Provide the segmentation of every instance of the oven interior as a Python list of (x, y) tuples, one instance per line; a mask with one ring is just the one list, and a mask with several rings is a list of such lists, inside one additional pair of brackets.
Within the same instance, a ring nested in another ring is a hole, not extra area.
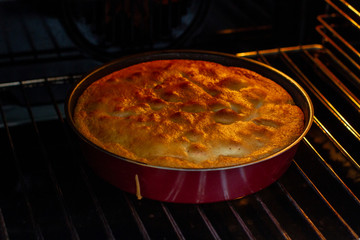
[[(41, 1), (2, 0), (0, 4), (0, 143), (1, 147), (0, 170), (0, 239), (359, 239), (360, 231), (360, 100), (360, 4), (353, 0), (326, 0), (308, 1), (264, 0), (188, 1), (184, 0), (110, 1)], [(63, 109), (67, 90), (86, 73), (111, 59), (141, 52), (162, 49), (198, 49), (224, 52), (261, 61), (282, 71), (297, 81), (309, 94), (314, 104), (315, 116), (312, 128), (303, 140), (289, 170), (274, 184), (256, 193), (236, 200), (207, 204), (175, 204), (137, 198), (102, 181), (86, 165), (76, 139), (66, 124)]]

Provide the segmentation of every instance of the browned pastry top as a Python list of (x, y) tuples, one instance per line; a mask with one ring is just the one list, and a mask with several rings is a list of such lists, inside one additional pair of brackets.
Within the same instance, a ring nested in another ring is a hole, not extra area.
[(276, 83), (252, 71), (236, 67), (229, 67), (211, 62), (192, 60), (160, 60), (141, 63), (122, 69), (100, 79), (89, 86), (79, 98), (74, 115), (75, 125), (84, 136), (97, 145), (111, 152), (123, 157), (152, 165), (180, 168), (205, 168), (222, 167), (251, 162), (275, 153), (290, 144), (300, 136), (304, 128), (304, 117), (300, 108), (295, 105), (290, 95)]

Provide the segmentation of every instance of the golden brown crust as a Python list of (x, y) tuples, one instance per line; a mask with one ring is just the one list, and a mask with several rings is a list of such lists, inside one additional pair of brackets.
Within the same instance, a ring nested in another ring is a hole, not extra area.
[(294, 104), (290, 95), (276, 83), (252, 71), (236, 67), (227, 67), (216, 63), (190, 60), (158, 60), (139, 64), (120, 70), (102, 78), (87, 88), (79, 99), (74, 113), (75, 125), (85, 137), (106, 150), (127, 158), (153, 165), (181, 168), (208, 168), (228, 166), (250, 162), (270, 155), (290, 144), (302, 133), (304, 126), (303, 112)]

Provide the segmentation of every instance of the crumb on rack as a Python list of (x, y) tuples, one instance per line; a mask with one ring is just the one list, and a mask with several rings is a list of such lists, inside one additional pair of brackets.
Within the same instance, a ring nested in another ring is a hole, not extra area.
[(141, 200), (142, 199), (140, 185), (139, 178), (137, 174), (135, 175), (136, 191), (136, 195), (138, 199), (139, 200)]

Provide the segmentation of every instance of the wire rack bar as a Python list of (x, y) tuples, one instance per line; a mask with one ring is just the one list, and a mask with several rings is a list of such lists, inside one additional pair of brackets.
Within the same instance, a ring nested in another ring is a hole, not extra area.
[(295, 161), (295, 165), (301, 174), (308, 183), (311, 188), (312, 186), (312, 188), (323, 201), (328, 208), (333, 212), (340, 221), (347, 229), (350, 234), (355, 238), (353, 239), (358, 239), (359, 237), (357, 234), (349, 225), (338, 212), (330, 203), (326, 198), (316, 186), (302, 169)]

